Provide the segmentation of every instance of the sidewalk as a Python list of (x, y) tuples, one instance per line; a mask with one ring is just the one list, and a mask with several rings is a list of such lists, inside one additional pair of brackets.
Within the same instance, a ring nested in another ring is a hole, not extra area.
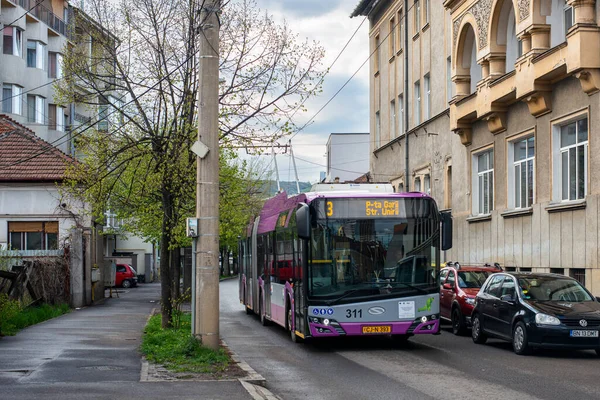
[(260, 394), (260, 388), (238, 380), (222, 381), (151, 381), (141, 381), (142, 373), (141, 355), (138, 351), (144, 326), (153, 308), (159, 307), (160, 285), (151, 283), (125, 290), (119, 290), (119, 298), (113, 291), (113, 298), (107, 298), (100, 304), (73, 311), (69, 314), (28, 328), (11, 337), (0, 338), (0, 399), (28, 399), (37, 398), (66, 400), (71, 399), (217, 399), (234, 400), (264, 398)]

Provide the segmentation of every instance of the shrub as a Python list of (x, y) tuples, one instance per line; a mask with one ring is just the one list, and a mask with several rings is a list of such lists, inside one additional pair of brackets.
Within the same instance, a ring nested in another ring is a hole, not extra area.
[(0, 293), (0, 335), (10, 334), (10, 332), (14, 331), (16, 327), (12, 321), (13, 318), (18, 315), (21, 310), (21, 306), (19, 302), (15, 300), (11, 300), (6, 294)]

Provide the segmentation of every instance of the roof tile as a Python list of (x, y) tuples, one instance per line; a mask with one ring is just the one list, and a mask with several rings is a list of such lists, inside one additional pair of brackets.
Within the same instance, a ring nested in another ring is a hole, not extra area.
[(54, 182), (63, 180), (67, 166), (77, 161), (54, 146), (38, 137), (30, 130), (5, 115), (0, 115), (0, 182), (30, 181), (39, 182)]

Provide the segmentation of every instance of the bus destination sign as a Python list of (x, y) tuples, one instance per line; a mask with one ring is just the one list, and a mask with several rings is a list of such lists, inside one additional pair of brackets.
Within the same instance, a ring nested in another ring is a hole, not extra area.
[(374, 200), (372, 201), (365, 201), (365, 216), (399, 216), (399, 200)]
[(319, 208), (322, 217), (331, 218), (357, 218), (380, 217), (397, 217), (401, 215), (401, 199), (327, 199)]

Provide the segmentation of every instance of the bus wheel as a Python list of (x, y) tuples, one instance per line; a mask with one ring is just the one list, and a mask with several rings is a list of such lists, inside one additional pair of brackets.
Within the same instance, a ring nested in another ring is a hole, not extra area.
[(251, 308), (247, 306), (245, 307), (246, 313), (246, 314), (251, 315), (253, 312)]
[(267, 326), (269, 325), (269, 321), (266, 317), (266, 313), (264, 309), (262, 299), (259, 304), (260, 304), (259, 309), (260, 321), (262, 326)]
[(301, 342), (301, 338), (298, 337), (292, 327), (292, 312), (291, 308), (288, 308), (287, 318), (287, 322), (288, 328), (290, 331), (291, 338), (294, 343), (298, 343)]

